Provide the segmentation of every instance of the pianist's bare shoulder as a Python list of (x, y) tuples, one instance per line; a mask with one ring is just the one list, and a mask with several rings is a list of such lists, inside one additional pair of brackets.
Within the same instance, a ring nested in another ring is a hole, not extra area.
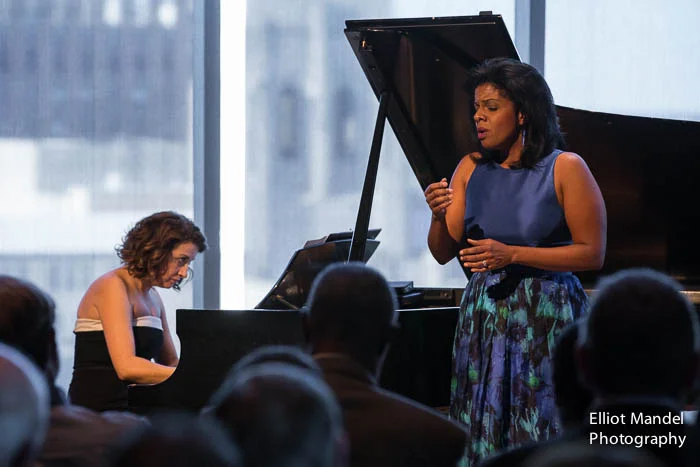
[(127, 271), (123, 266), (105, 273), (93, 281), (88, 288), (78, 306), (78, 318), (98, 320), (102, 321), (107, 310), (119, 309), (135, 318), (142, 316), (150, 316), (161, 317), (163, 310), (162, 300), (155, 289), (151, 287), (143, 288)]
[(107, 304), (113, 304), (125, 301), (128, 303), (129, 289), (133, 290), (133, 285), (129, 287), (129, 274), (121, 267), (109, 271), (103, 274), (93, 281), (88, 288), (82, 298), (78, 307), (78, 318), (100, 320), (101, 318), (101, 309)]

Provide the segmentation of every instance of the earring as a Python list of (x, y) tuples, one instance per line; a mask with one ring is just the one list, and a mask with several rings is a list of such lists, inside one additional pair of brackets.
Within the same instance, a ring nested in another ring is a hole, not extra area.
[(522, 134), (521, 142), (523, 147), (525, 145), (526, 131), (523, 127), (521, 134)]

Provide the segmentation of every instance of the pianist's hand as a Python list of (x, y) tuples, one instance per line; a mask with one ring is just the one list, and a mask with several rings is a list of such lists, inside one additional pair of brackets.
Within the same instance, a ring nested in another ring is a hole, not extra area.
[(445, 177), (441, 181), (430, 184), (426, 189), (424, 194), (427, 202), (432, 212), (434, 218), (441, 219), (445, 216), (447, 207), (452, 203), (453, 195), (453, 189), (449, 187)]

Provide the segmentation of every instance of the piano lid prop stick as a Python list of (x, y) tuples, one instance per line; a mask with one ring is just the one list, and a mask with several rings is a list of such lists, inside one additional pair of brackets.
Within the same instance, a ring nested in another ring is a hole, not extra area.
[(348, 256), (348, 261), (364, 261), (365, 249), (377, 174), (380, 154), (389, 99), (389, 93), (386, 90), (379, 95), (379, 108), (364, 183), (356, 223)]

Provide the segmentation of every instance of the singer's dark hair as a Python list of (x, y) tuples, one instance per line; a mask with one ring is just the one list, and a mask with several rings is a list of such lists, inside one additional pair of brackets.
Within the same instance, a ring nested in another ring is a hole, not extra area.
[[(525, 142), (519, 165), (520, 167), (531, 168), (540, 160), (548, 155), (556, 148), (564, 149), (565, 141), (560, 129), (556, 109), (550, 89), (542, 75), (533, 66), (509, 58), (494, 58), (486, 60), (471, 72), (465, 86), (471, 101), (471, 117), (475, 112), (473, 103), (474, 92), (479, 85), (490, 83), (500, 90), (506, 98), (514, 103), (516, 113), (521, 112), (524, 117)], [(501, 156), (495, 151), (487, 151), (482, 149), (481, 162), (496, 160)]]

